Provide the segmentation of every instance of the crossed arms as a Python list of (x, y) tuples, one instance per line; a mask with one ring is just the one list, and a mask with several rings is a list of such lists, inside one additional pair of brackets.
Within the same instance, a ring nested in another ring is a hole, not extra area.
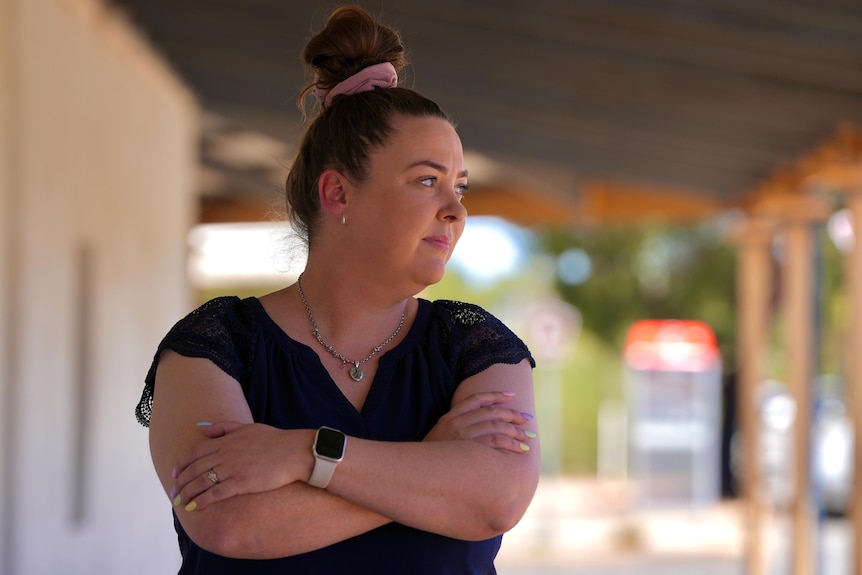
[[(535, 422), (528, 414), (534, 413), (531, 369), (527, 359), (516, 365), (497, 364), (459, 384), (450, 409), (421, 442), (381, 442), (348, 437), (346, 454), (325, 491), (306, 484), (315, 462), (311, 450), (315, 430), (284, 430), (261, 424), (255, 424), (239, 383), (208, 360), (184, 357), (167, 350), (159, 359), (150, 429), (151, 454), (160, 480), (187, 534), (201, 547), (219, 555), (252, 559), (278, 558), (315, 550), (377, 528), (391, 521), (458, 539), (481, 540), (501, 534), (515, 525), (526, 510), (537, 485), (540, 453)], [(206, 476), (209, 469), (215, 469), (220, 482), (213, 484)]]

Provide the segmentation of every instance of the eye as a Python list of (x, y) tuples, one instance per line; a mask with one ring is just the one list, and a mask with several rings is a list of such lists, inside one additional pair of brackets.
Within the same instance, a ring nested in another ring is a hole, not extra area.
[(456, 193), (460, 196), (464, 197), (463, 196), (469, 191), (470, 187), (469, 185), (465, 183), (466, 184), (458, 184), (456, 187)]
[(419, 180), (419, 183), (424, 186), (429, 187), (433, 187), (436, 183), (437, 178), (433, 176), (427, 176), (429, 177), (424, 177)]

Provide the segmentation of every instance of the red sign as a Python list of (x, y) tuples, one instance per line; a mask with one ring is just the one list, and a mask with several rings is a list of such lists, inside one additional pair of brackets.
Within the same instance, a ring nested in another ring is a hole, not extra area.
[(642, 320), (633, 324), (628, 331), (624, 352), (625, 361), (630, 367), (640, 370), (663, 371), (687, 371), (691, 372), (710, 371), (716, 369), (720, 356), (714, 332), (706, 323), (692, 320)]

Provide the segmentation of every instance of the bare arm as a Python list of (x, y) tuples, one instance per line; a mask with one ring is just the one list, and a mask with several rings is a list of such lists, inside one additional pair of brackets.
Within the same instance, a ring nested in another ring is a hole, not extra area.
[[(518, 522), (532, 499), (538, 481), (540, 458), (538, 441), (531, 440), (528, 451), (515, 452), (509, 449), (497, 449), (478, 442), (452, 440), (417, 443), (384, 443), (348, 438), (345, 460), (338, 467), (327, 490), (403, 524), (459, 539), (482, 540), (505, 532)], [(525, 360), (517, 365), (498, 364), (461, 383), (453, 400), (453, 405), (474, 394), (496, 390), (507, 390), (515, 393), (504, 408), (534, 413), (531, 370), (529, 363)], [(528, 421), (526, 428), (535, 434), (535, 422)], [(503, 433), (488, 436), (508, 441)], [(502, 426), (508, 425), (504, 418), (493, 421)]]
[[(184, 510), (185, 501), (176, 509), (179, 519), (189, 536), (203, 548), (223, 555), (255, 558), (287, 556), (313, 550), (365, 532), (389, 522), (386, 518), (324, 491), (310, 487), (300, 481), (286, 482), (266, 493), (256, 493), (227, 498), (216, 505), (191, 513)], [(167, 350), (161, 356), (156, 378), (154, 403), (150, 427), (151, 453), (157, 473), (166, 493), (173, 499), (175, 467), (180, 456), (206, 438), (196, 424), (203, 421), (228, 420), (251, 424), (253, 419), (239, 384), (208, 360), (184, 357)], [(287, 476), (293, 474), (304, 480), (310, 473), (314, 462), (310, 450), (313, 431), (278, 431), (293, 434), (292, 441), (283, 441), (286, 454), (268, 453), (266, 459), (290, 464), (283, 473)], [(228, 476), (220, 486), (230, 488)], [(252, 541), (239, 538), (244, 532)]]
[[(415, 527), (466, 539), (484, 539), (505, 530), (521, 516), (536, 485), (529, 479), (496, 501), (489, 497), (488, 477), (497, 478), (502, 474), (488, 467), (489, 462), (505, 467), (519, 458), (538, 470), (538, 450), (525, 453), (520, 447), (528, 437), (519, 426), (529, 422), (518, 410), (533, 411), (529, 364), (494, 367), (462, 383), (453, 401), (453, 408), (430, 433), (427, 442), (395, 444), (348, 439), (348, 455), (334, 476), (351, 474), (352, 461), (365, 463), (354, 468), (357, 493), (375, 506), (351, 500), (350, 495), (335, 491), (338, 482), (331, 483), (332, 492), (344, 498), (304, 485), (313, 465), (310, 447), (314, 433), (310, 430), (279, 430), (266, 426), (249, 424), (251, 417), (239, 385), (206, 360), (192, 360), (171, 354), (162, 359), (151, 426), (154, 460), (167, 492), (174, 484), (200, 508), (187, 512), (182, 505), (176, 510), (186, 531), (200, 546), (223, 555), (253, 558), (279, 557), (316, 549), (372, 529), (389, 521), (386, 507), (398, 514), (392, 518)], [(225, 437), (206, 442), (192, 421), (223, 419), (240, 423), (211, 426), (230, 431)], [(210, 484), (204, 474), (213, 465), (221, 478), (217, 485)], [(381, 482), (376, 473), (387, 467), (396, 471), (389, 480)], [(455, 457), (466, 463), (456, 472), (447, 468)], [(516, 390), (514, 396), (494, 391), (508, 386)], [(420, 465), (399, 468), (398, 461), (415, 461)], [(172, 469), (176, 464), (183, 473), (175, 483)], [(470, 492), (457, 487), (463, 482), (478, 487)], [(174, 412), (174, 425), (159, 424)], [(497, 402), (516, 403), (503, 409)], [(190, 389), (189, 381), (202, 386)], [(156, 445), (169, 447), (160, 451)]]

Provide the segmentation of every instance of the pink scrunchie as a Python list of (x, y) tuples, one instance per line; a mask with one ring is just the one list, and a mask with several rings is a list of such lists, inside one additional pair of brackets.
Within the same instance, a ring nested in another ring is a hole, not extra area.
[(389, 61), (367, 67), (327, 90), (317, 87), (312, 91), (317, 100), (326, 107), (330, 106), (332, 101), (336, 96), (354, 94), (378, 88), (390, 88), (396, 86), (398, 80), (397, 73), (393, 65)]

